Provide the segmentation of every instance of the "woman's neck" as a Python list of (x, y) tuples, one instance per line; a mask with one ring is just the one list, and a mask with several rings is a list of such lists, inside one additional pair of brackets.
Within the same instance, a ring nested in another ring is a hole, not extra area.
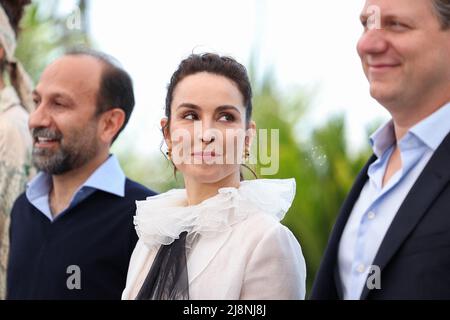
[(240, 184), (240, 177), (239, 172), (236, 174), (234, 173), (217, 182), (211, 183), (205, 183), (199, 182), (194, 178), (184, 177), (188, 203), (189, 206), (198, 204), (209, 198), (215, 196), (220, 188), (229, 187), (233, 187), (238, 188)]

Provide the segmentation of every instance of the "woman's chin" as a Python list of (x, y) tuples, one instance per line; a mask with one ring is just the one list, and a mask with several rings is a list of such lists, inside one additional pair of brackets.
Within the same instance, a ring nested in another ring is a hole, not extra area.
[(189, 168), (180, 168), (181, 173), (186, 177), (184, 178), (192, 179), (198, 183), (211, 184), (217, 183), (223, 180), (233, 174), (237, 170), (230, 168), (224, 168), (224, 165), (208, 165), (202, 164), (204, 165), (190, 165)]

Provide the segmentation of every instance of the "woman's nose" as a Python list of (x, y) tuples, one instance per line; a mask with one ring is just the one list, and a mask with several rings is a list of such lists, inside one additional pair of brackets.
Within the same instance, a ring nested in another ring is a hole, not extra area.
[(200, 135), (199, 136), (200, 140), (205, 143), (210, 143), (216, 140), (218, 132), (216, 131), (218, 131), (214, 126), (214, 125), (213, 121), (203, 121), (202, 124), (202, 130)]
[(202, 142), (206, 143), (210, 143), (214, 141), (216, 140), (214, 139), (216, 139), (214, 135), (203, 135), (201, 139), (202, 141)]

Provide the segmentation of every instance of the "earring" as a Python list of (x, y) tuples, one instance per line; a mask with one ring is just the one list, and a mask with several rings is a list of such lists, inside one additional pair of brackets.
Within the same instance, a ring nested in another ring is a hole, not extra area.
[(249, 150), (248, 149), (247, 147), (245, 150), (244, 157), (244, 161), (247, 162), (248, 162), (250, 154)]
[(172, 150), (170, 147), (166, 153), (167, 157), (168, 157), (169, 161), (172, 161)]

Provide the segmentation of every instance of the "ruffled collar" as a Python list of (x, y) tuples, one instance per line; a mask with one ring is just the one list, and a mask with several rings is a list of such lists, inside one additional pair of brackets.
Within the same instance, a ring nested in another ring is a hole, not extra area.
[(295, 196), (295, 179), (261, 179), (242, 181), (238, 188), (228, 187), (219, 189), (218, 194), (194, 206), (187, 206), (187, 197), (185, 189), (173, 189), (165, 193), (150, 197), (143, 201), (136, 201), (137, 209), (134, 221), (139, 238), (150, 248), (161, 245), (167, 245), (173, 242), (183, 232), (188, 232), (187, 244), (192, 243), (198, 235), (209, 237), (228, 230), (235, 224), (256, 213), (269, 215), (280, 221), (289, 209)]

